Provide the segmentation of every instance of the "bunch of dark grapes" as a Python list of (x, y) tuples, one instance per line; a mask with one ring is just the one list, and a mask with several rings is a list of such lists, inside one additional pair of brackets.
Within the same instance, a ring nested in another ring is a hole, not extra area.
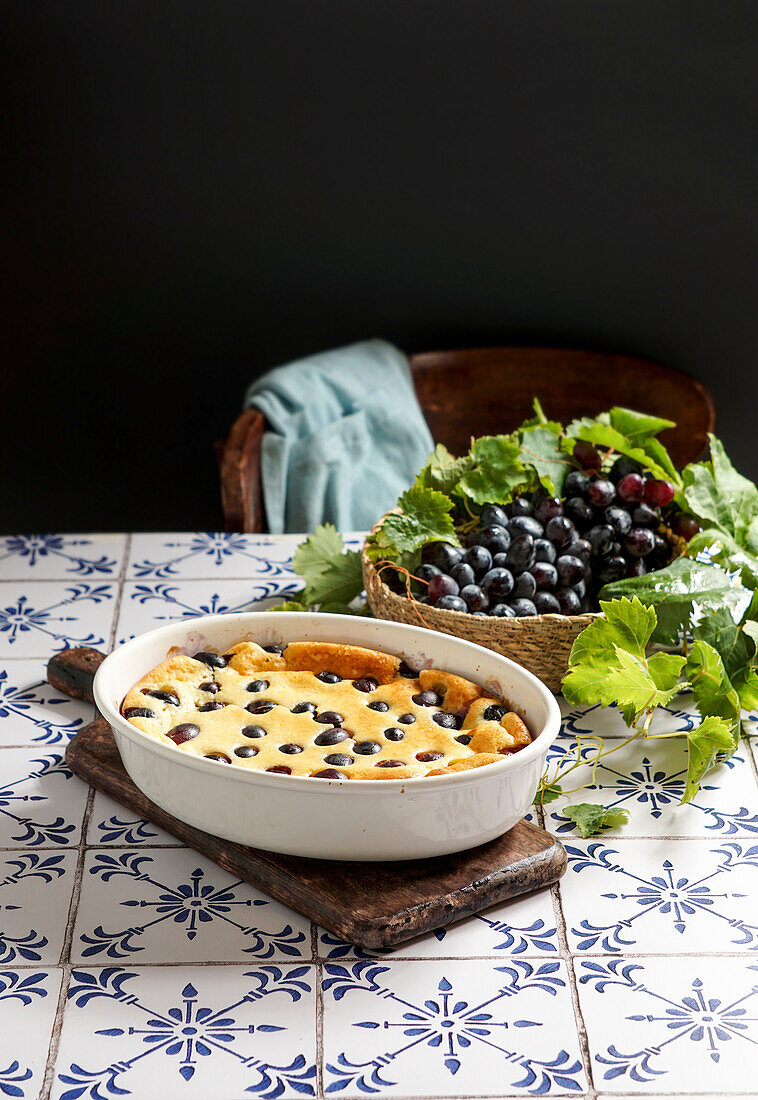
[(548, 613), (571, 615), (597, 610), (598, 591), (606, 584), (663, 568), (681, 549), (681, 545), (699, 529), (695, 519), (673, 507), (674, 486), (643, 471), (637, 463), (623, 456), (616, 460), (606, 477), (601, 472), (602, 456), (591, 444), (577, 443), (573, 456), (584, 468), (572, 470), (566, 477), (563, 500), (547, 495), (542, 491), (515, 499), (503, 507), (489, 504), (483, 508), (478, 527), (467, 536), (463, 549), (439, 542), (424, 547), (417, 594), (425, 602), (438, 608), (482, 616), (525, 617)]

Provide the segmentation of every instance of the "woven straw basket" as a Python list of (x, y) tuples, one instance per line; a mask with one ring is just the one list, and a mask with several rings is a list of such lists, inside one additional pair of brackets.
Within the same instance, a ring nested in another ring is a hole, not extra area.
[(562, 678), (567, 670), (571, 647), (577, 636), (597, 617), (599, 613), (586, 613), (574, 616), (547, 614), (526, 618), (500, 618), (478, 617), (459, 612), (442, 610), (414, 602), (393, 592), (382, 580), (380, 574), (368, 557), (364, 546), (362, 553), (363, 576), (369, 604), (375, 617), (424, 627), (456, 636), (493, 650), (513, 660), (533, 673), (552, 691), (559, 692)]

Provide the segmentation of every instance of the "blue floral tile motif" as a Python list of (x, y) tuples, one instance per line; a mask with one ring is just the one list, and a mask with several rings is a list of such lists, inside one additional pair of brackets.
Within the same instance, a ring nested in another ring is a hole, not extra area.
[(71, 713), (82, 711), (89, 716), (92, 712), (91, 707), (84, 706), (56, 693), (47, 682), (39, 678), (41, 667), (37, 661), (13, 661), (5, 668), (0, 669), (0, 744), (19, 745), (35, 743), (56, 744), (70, 740), (86, 720), (81, 716), (70, 718)]
[(172, 845), (181, 846), (176, 838), (149, 822), (135, 815), (125, 807), (114, 801), (101, 792), (96, 792), (88, 827), (87, 844), (95, 846), (113, 845), (128, 846), (148, 844)]
[(673, 957), (637, 962), (622, 959), (582, 960), (578, 968), (579, 986), (599, 1091), (634, 1091), (651, 1083), (657, 1092), (675, 1086), (677, 1091), (722, 1088), (725, 1092), (749, 1090), (758, 1069), (758, 965), (731, 958), (691, 958)]
[(118, 628), (119, 641), (122, 642), (142, 631), (181, 619), (251, 610), (260, 601), (276, 597), (278, 602), (287, 598), (300, 587), (299, 582), (286, 585), (281, 581), (252, 579), (252, 581), (223, 581), (213, 582), (191, 581), (170, 584), (158, 583), (126, 584)]
[[(296, 1030), (313, 1002), (312, 974), (307, 966), (285, 969), (273, 965), (242, 973), (216, 968), (175, 968), (156, 975), (111, 968), (96, 971), (74, 970), (69, 990), (55, 1094), (58, 1100), (102, 1099), (122, 1095), (212, 1096), (217, 1100), (248, 1094), (270, 1100), (286, 1095), (315, 1096), (316, 1069), (311, 1052), (304, 1053), (302, 1037)], [(276, 1057), (286, 1052), (288, 1061)]]
[(0, 974), (0, 1095), (33, 1099), (38, 1096), (47, 1050), (47, 1042), (52, 1026), (56, 997), (60, 979), (49, 972), (35, 972), (31, 970), (2, 970)]
[(54, 753), (30, 759), (28, 750), (2, 749), (0, 753), (0, 847), (70, 846), (78, 843), (81, 820), (87, 796), (87, 787), (76, 779), (72, 784), (73, 776), (66, 766), (62, 754)]
[[(710, 772), (695, 798), (688, 805), (680, 805), (687, 775), (687, 747), (683, 738), (653, 742), (635, 741), (600, 761), (593, 777), (589, 765), (578, 768), (571, 776), (571, 786), (579, 789), (575, 793), (563, 795), (546, 809), (546, 826), (557, 834), (576, 833), (576, 826), (560, 813), (563, 806), (578, 801), (597, 802), (610, 807), (621, 807), (629, 811), (629, 823), (615, 833), (645, 836), (665, 835), (678, 836), (696, 836), (716, 833), (726, 836), (758, 833), (758, 789), (743, 748)], [(563, 744), (571, 749), (572, 742), (565, 741), (552, 747), (551, 753), (564, 752)], [(592, 750), (589, 746), (582, 751), (584, 759)]]
[[(560, 963), (518, 960), (507, 966), (492, 966), (491, 962), (404, 963), (385, 966), (365, 960), (346, 966), (326, 963), (324, 967), (325, 1021), (325, 1092), (367, 1095), (395, 1089), (398, 1094), (457, 1095), (490, 1092), (496, 1079), (498, 1091), (506, 1091), (504, 1085), (532, 1096), (583, 1092), (583, 1068), (577, 1050), (565, 973)], [(350, 1015), (350, 1002), (356, 1000)]]
[(725, 840), (717, 847), (707, 840), (654, 841), (640, 840), (610, 845), (601, 841), (566, 846), (570, 869), (560, 888), (572, 949), (581, 952), (662, 951), (758, 951), (758, 917), (752, 900), (758, 887), (758, 845)]
[(255, 537), (238, 533), (199, 532), (191, 534), (179, 535), (162, 543), (164, 554), (161, 560), (154, 561), (148, 558), (137, 560), (134, 553), (129, 575), (138, 578), (164, 579), (187, 574), (187, 565), (190, 561), (195, 568), (190, 572), (194, 576), (204, 576), (223, 566), (235, 563), (238, 567), (235, 571), (237, 576), (252, 575), (274, 577), (292, 577), (291, 558), (289, 554), (283, 561), (273, 560), (282, 541), (259, 536)]
[(57, 963), (65, 932), (71, 888), (74, 853), (52, 853), (44, 851), (21, 853), (0, 863), (0, 965), (51, 962)]
[(72, 954), (77, 962), (100, 958), (119, 961), (139, 953), (144, 962), (234, 961), (250, 954), (261, 960), (284, 956), (297, 959), (310, 954), (309, 925), (284, 908), (255, 892), (251, 887), (210, 863), (197, 866), (197, 854), (184, 849), (153, 849), (150, 854), (138, 851), (89, 853), (87, 861)]
[(3, 583), (0, 587), (0, 649), (10, 656), (42, 656), (72, 646), (103, 646), (110, 626), (114, 594), (113, 585), (82, 583), (65, 587), (49, 582), (41, 582), (29, 588), (28, 592), (19, 592), (19, 586)]
[[(96, 537), (77, 535), (45, 534), (8, 536), (0, 538), (0, 573), (7, 578), (11, 576), (47, 577), (94, 576), (115, 576), (118, 572), (124, 540), (122, 536), (106, 536)], [(107, 547), (109, 553), (99, 553)]]
[[(600, 704), (588, 707), (572, 707), (561, 699), (561, 737), (588, 737), (595, 736), (624, 738), (629, 736), (629, 730), (616, 706), (602, 708)], [(685, 732), (693, 729), (698, 719), (693, 706), (682, 708), (676, 706), (660, 707), (656, 710), (650, 729), (653, 734), (673, 732)], [(685, 691), (675, 699), (684, 705), (693, 703), (691, 693)]]

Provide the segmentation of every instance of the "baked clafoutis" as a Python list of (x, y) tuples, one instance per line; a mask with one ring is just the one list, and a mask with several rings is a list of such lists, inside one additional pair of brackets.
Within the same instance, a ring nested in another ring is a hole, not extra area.
[(455, 773), (493, 763), (531, 743), (531, 734), (522, 719), (501, 700), (481, 686), (459, 676), (435, 669), (414, 670), (396, 656), (362, 647), (320, 642), (291, 642), (283, 648), (242, 641), (223, 652), (174, 653), (144, 676), (128, 693), (121, 707), (123, 716), (144, 733), (197, 757), (270, 773), (335, 780), (408, 779)]

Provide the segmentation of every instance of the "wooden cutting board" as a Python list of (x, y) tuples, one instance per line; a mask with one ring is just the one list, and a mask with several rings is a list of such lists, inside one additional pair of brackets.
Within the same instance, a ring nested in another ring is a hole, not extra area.
[[(472, 850), (433, 859), (375, 863), (326, 861), (282, 855), (242, 846), (202, 832), (173, 817), (149, 800), (133, 783), (125, 771), (110, 727), (101, 717), (77, 733), (65, 752), (70, 770), (92, 785), (222, 866), (226, 870), (358, 947), (371, 950), (388, 948), (522, 894), (550, 885), (564, 873), (567, 858), (561, 843), (544, 830), (523, 820), (500, 838)], [(92, 701), (91, 680), (103, 655), (91, 649), (66, 650), (52, 658), (48, 666), (49, 683), (67, 694)]]

